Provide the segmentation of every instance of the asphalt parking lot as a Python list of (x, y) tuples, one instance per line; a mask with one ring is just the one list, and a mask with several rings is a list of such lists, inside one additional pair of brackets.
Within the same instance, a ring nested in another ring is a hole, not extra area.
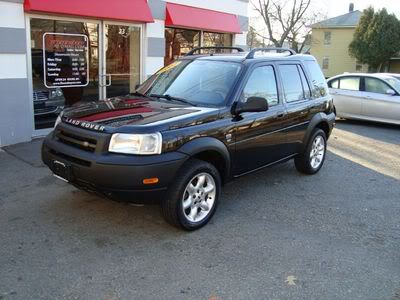
[(79, 191), (53, 177), (40, 161), (39, 154), (40, 141), (10, 147), (0, 152), (0, 299), (290, 299), (379, 299), (400, 300), (400, 127), (357, 122), (339, 121), (329, 143), (326, 163), (321, 172), (314, 176), (301, 176), (290, 162), (247, 176), (225, 186), (219, 208), (211, 223), (199, 231), (188, 233), (171, 227), (164, 222), (157, 206), (136, 206), (111, 201)]

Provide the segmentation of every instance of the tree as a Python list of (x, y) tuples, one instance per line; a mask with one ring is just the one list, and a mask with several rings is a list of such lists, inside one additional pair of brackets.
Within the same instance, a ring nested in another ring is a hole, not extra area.
[(264, 47), (266, 45), (263, 43), (264, 42), (259, 40), (259, 36), (256, 31), (254, 27), (250, 26), (249, 25), (249, 30), (247, 34), (247, 46), (251, 49), (260, 47)]
[(375, 13), (373, 7), (370, 7), (365, 9), (353, 36), (353, 40), (349, 46), (349, 52), (351, 56), (355, 58), (361, 63), (368, 64), (372, 71), (382, 71), (389, 61), (389, 59), (400, 51), (400, 22), (394, 14), (388, 14), (387, 10), (383, 8)]
[(257, 33), (260, 37), (269, 41), (269, 43), (276, 47), (282, 47), (286, 41), (290, 46), (299, 53), (304, 47), (304, 42), (306, 42), (311, 29), (307, 25), (314, 23), (319, 17), (319, 13), (310, 14), (309, 10), (310, 6), (311, 0), (252, 0), (253, 7), (260, 15), (265, 26), (267, 33), (268, 34), (264, 35)]

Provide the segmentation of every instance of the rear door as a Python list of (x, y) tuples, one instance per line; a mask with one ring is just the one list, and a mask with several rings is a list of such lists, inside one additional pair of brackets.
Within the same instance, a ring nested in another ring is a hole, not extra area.
[(267, 112), (252, 112), (244, 113), (232, 120), (235, 124), (235, 148), (236, 152), (234, 165), (234, 175), (239, 175), (244, 173), (261, 167), (278, 160), (285, 154), (280, 150), (284, 147), (286, 140), (285, 133), (281, 130), (284, 126), (286, 113), (282, 102), (278, 94), (278, 83), (274, 64), (257, 64), (250, 70), (241, 92), (239, 101), (245, 102), (250, 97), (264, 97), (270, 106)]
[(362, 118), (362, 104), (363, 96), (360, 90), (361, 86), (361, 76), (343, 76), (331, 81), (329, 81), (330, 93), (333, 97), (333, 101), (336, 109), (337, 115), (341, 117), (349, 117)]
[(300, 62), (283, 62), (278, 65), (278, 67), (282, 84), (282, 92), (287, 112), (285, 127), (287, 142), (283, 150), (286, 156), (299, 152), (298, 151), (299, 147), (302, 143), (310, 119), (311, 101), (311, 90), (303, 68)]
[(380, 121), (395, 122), (400, 123), (400, 98), (399, 94), (393, 95), (386, 94), (388, 90), (392, 90), (394, 89), (381, 79), (370, 77), (364, 77), (363, 91), (362, 112), (365, 117), (369, 119), (374, 119)]

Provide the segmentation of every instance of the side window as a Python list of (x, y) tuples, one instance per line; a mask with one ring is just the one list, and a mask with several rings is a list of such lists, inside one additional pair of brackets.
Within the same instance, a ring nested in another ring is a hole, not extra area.
[(387, 84), (380, 80), (375, 78), (370, 78), (366, 77), (365, 80), (365, 91), (368, 92), (383, 94), (386, 94), (386, 91), (391, 88), (387, 85)]
[(285, 97), (287, 102), (292, 102), (304, 99), (303, 88), (301, 78), (296, 65), (279, 65), (283, 86)]
[(315, 60), (309, 60), (304, 62), (305, 65), (310, 75), (312, 83), (312, 92), (314, 97), (319, 97), (327, 95), (327, 89), (328, 89), (326, 81), (324, 76), (319, 66)]
[(335, 80), (329, 82), (328, 85), (328, 86), (332, 88), (337, 89), (339, 88), (339, 79), (335, 79)]
[(307, 100), (308, 99), (311, 97), (311, 91), (308, 83), (306, 78), (302, 67), (300, 66), (298, 66), (298, 67), (300, 74), (302, 82), (304, 92), (304, 96)]
[(278, 104), (278, 94), (275, 74), (274, 70), (272, 66), (261, 66), (254, 69), (248, 80), (244, 89), (242, 93), (242, 101), (246, 102), (248, 98), (253, 97), (262, 97), (267, 99), (269, 107)]
[(360, 83), (360, 77), (342, 77), (344, 78), (340, 78), (340, 82), (339, 87), (341, 89), (350, 90), (359, 91)]

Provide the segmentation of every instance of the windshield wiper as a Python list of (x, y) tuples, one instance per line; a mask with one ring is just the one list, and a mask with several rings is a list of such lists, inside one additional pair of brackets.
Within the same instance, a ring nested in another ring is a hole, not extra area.
[(130, 94), (135, 95), (143, 97), (148, 99), (152, 101), (154, 101), (154, 99), (147, 95), (139, 92), (137, 91), (134, 92)]
[(169, 101), (178, 101), (183, 103), (188, 104), (192, 106), (197, 106), (197, 105), (185, 99), (177, 97), (172, 96), (168, 94), (162, 95), (164, 94), (150, 94), (150, 97), (160, 98), (165, 99)]

